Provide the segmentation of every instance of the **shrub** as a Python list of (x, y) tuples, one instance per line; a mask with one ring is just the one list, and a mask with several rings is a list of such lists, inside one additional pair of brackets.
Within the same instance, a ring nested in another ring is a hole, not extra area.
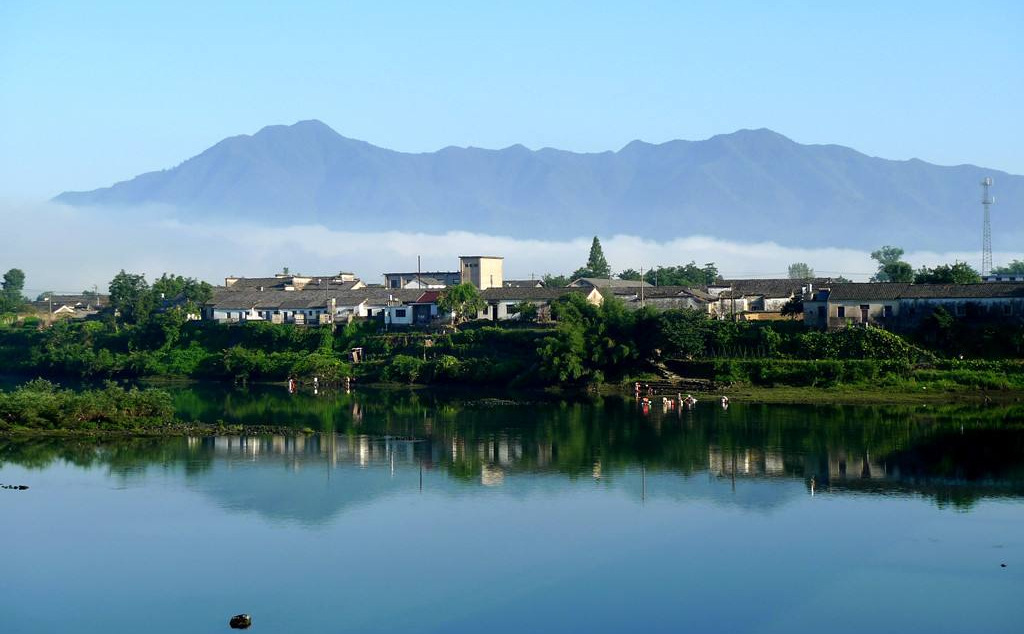
[(344, 378), (351, 375), (351, 367), (332, 353), (323, 351), (304, 355), (291, 366), (291, 374), (302, 377), (316, 377), (321, 381), (332, 384), (338, 383)]
[(418, 358), (406, 355), (397, 355), (392, 358), (390, 363), (384, 369), (382, 373), (383, 378), (388, 381), (407, 383), (414, 383), (420, 376), (425, 364), (424, 361)]

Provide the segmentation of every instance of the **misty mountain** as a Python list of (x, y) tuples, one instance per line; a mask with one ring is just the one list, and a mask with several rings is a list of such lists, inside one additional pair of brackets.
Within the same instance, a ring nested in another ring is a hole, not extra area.
[(995, 177), (993, 220), (996, 248), (1010, 248), (999, 239), (1023, 233), (1013, 202), (1024, 200), (1024, 177), (968, 165), (945, 167), (918, 160), (894, 161), (869, 156), (839, 145), (802, 145), (768, 129), (742, 130), (701, 141), (675, 141), (654, 145), (635, 140), (618, 151), (584, 154), (546, 148), (534, 151), (518, 145), (498, 150), (450, 147), (428, 153), (401, 153), (344, 137), (320, 121), (303, 121), (290, 126), (267, 126), (255, 134), (230, 137), (172, 169), (147, 173), (100, 190), (61, 193), (55, 201), (75, 206), (128, 207), (156, 204), (173, 206), (182, 219), (237, 220), (275, 225), (320, 223), (335, 229), (435, 232), (465, 230), (523, 238), (561, 238), (622, 233), (660, 239), (699, 234), (746, 241), (771, 240), (790, 246), (841, 246), (867, 249), (893, 243), (911, 249), (971, 250), (980, 249), (981, 214), (979, 181), (985, 176)]

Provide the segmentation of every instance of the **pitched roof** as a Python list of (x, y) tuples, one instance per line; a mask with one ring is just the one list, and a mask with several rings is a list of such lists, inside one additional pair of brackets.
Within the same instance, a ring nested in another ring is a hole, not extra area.
[(628, 280), (587, 277), (578, 278), (570, 282), (568, 286), (588, 286), (600, 288), (628, 288), (644, 286), (645, 287), (652, 287), (652, 285), (644, 281), (636, 280)]
[(436, 278), (422, 275), (415, 279), (410, 281), (406, 284), (410, 284), (414, 282), (417, 282), (425, 286), (442, 286), (446, 285), (444, 281)]
[(291, 285), (299, 290), (311, 288), (347, 290), (361, 285), (361, 280), (341, 281), (337, 275), (315, 276), (282, 275), (271, 277), (249, 277), (227, 278), (230, 280), (234, 280), (228, 288), (235, 289), (258, 289), (262, 287), (265, 290), (275, 289), (282, 290)]
[[(683, 299), (689, 297), (701, 301), (709, 301), (711, 298), (707, 293), (700, 289), (683, 286), (674, 285), (670, 286), (646, 286), (642, 288), (644, 299), (659, 299), (678, 298)], [(612, 289), (612, 293), (616, 296), (625, 299), (639, 298), (641, 291), (641, 287), (637, 286), (631, 287), (621, 287)]]
[(572, 293), (588, 294), (592, 289), (576, 287), (558, 287), (554, 288), (546, 287), (523, 287), (499, 288), (495, 287), (481, 291), (481, 296), (488, 301), (522, 301), (526, 300), (549, 301), (565, 296)]
[(820, 290), (828, 290), (828, 298), (833, 301), (864, 300), (896, 300), (903, 296), (907, 288), (913, 285), (906, 283), (842, 283), (838, 284), (832, 284)]
[(920, 284), (910, 285), (903, 294), (904, 299), (978, 299), (1001, 298), (1024, 298), (1024, 283), (1018, 282), (986, 282), (988, 283), (965, 284)]
[(788, 297), (798, 295), (808, 286), (814, 288), (831, 285), (831, 278), (812, 278), (798, 279), (777, 278), (773, 279), (746, 279), (724, 280), (708, 285), (708, 288), (725, 288), (729, 289), (721, 293), (719, 297), (728, 298), (738, 298), (746, 296), (761, 296), (775, 298)]
[(503, 287), (516, 288), (543, 287), (544, 284), (543, 280), (536, 279), (524, 280), (510, 280), (506, 279), (503, 283)]
[[(1014, 282), (989, 282), (972, 284), (920, 284), (898, 283), (851, 283), (833, 284), (820, 290), (827, 291), (829, 300), (834, 301), (893, 301), (903, 299), (975, 299), (1024, 298), (1024, 283)], [(809, 301), (818, 296), (816, 291), (812, 296), (805, 296), (805, 301)]]
[(205, 306), (222, 309), (247, 310), (254, 307), (258, 309), (309, 309), (326, 307), (333, 298), (337, 306), (353, 306), (366, 302), (376, 305), (383, 305), (391, 301), (414, 301), (424, 294), (420, 289), (385, 289), (375, 288), (285, 291), (280, 289), (267, 289), (263, 291), (218, 287), (213, 296)]

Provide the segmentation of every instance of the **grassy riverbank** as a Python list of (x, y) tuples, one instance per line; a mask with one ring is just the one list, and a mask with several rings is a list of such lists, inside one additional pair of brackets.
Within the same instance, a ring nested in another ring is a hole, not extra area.
[(805, 387), (782, 387), (728, 386), (705, 395), (708, 399), (724, 395), (737, 402), (752, 402), (774, 404), (911, 405), (915, 404), (934, 405), (957, 403), (989, 403), (1006, 404), (1024, 402), (1024, 390), (986, 391), (968, 388), (955, 390), (929, 389), (926, 385), (914, 390), (910, 389), (898, 390), (857, 386), (843, 386), (827, 388)]
[(270, 425), (242, 425), (223, 423), (213, 424), (183, 421), (176, 418), (171, 395), (166, 390), (154, 388), (125, 388), (111, 383), (100, 389), (68, 390), (46, 380), (37, 379), (26, 383), (9, 392), (0, 392), (0, 434), (10, 436), (24, 435), (87, 436), (162, 436), (282, 433), (300, 433), (306, 430)]

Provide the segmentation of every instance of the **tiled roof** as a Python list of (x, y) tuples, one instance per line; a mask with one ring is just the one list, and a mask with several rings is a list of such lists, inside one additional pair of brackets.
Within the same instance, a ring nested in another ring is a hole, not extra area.
[(505, 279), (503, 285), (504, 287), (515, 288), (543, 287), (544, 285), (543, 281), (535, 279), (527, 280), (509, 280)]
[(521, 301), (526, 300), (549, 301), (573, 293), (587, 294), (592, 290), (588, 288), (570, 287), (553, 288), (543, 287), (536, 288), (534, 287), (514, 288), (492, 288), (481, 291), (481, 296), (488, 301)]
[[(707, 301), (711, 298), (707, 293), (700, 289), (683, 286), (647, 286), (642, 289), (644, 298), (656, 299), (663, 298), (684, 298), (691, 297), (700, 301)], [(615, 296), (625, 299), (639, 298), (641, 292), (641, 288), (637, 286), (623, 288), (616, 288), (611, 291)]]
[(731, 289), (722, 292), (719, 297), (726, 298), (738, 298), (746, 296), (760, 296), (774, 298), (788, 297), (800, 294), (805, 287), (817, 288), (821, 286), (827, 286), (831, 284), (831, 278), (810, 278), (808, 279), (749, 279), (723, 280), (717, 283), (709, 285), (709, 288), (726, 288)]
[[(898, 283), (854, 283), (832, 284), (820, 290), (828, 290), (828, 298), (833, 301), (855, 301), (860, 300), (893, 301), (903, 299), (984, 299), (1007, 298), (1024, 298), (1024, 283), (1014, 282), (991, 282), (972, 284), (920, 284)], [(818, 288), (812, 295), (818, 297)], [(811, 300), (812, 296), (806, 296), (805, 301)]]
[(261, 287), (265, 290), (277, 289), (282, 290), (287, 286), (293, 286), (298, 289), (306, 289), (310, 288), (347, 290), (362, 283), (358, 280), (342, 282), (335, 276), (289, 276), (280, 277), (254, 277), (248, 278), (244, 277), (236, 278), (229, 288), (234, 289), (257, 289)]
[(912, 284), (904, 283), (841, 283), (828, 285), (829, 299), (842, 301), (855, 300), (898, 300)]
[(226, 288), (221, 287), (216, 289), (213, 297), (205, 306), (214, 308), (247, 310), (254, 307), (261, 309), (307, 309), (327, 306), (332, 298), (340, 306), (355, 306), (365, 301), (377, 305), (382, 305), (392, 301), (414, 301), (424, 294), (420, 289), (391, 289), (365, 288), (353, 290), (306, 290), (286, 291), (277, 289), (259, 290)]
[(579, 278), (570, 282), (569, 286), (588, 286), (600, 288), (617, 288), (638, 287), (642, 286), (647, 287), (653, 286), (645, 281), (633, 280), (628, 280), (601, 278), (586, 277)]
[(989, 283), (966, 284), (955, 285), (947, 284), (920, 284), (910, 285), (903, 294), (903, 299), (946, 299), (1024, 298), (1024, 283), (1016, 282), (987, 282)]

